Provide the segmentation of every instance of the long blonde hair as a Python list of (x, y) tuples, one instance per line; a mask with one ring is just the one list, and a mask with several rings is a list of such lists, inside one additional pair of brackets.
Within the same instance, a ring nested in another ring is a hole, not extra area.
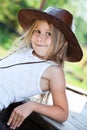
[(49, 57), (49, 59), (57, 62), (58, 64), (63, 65), (64, 63), (65, 58), (66, 60), (66, 56), (68, 45), (68, 43), (67, 43), (65, 38), (62, 32), (54, 26), (53, 29), (53, 37), (52, 35), (53, 39), (52, 37), (52, 42), (54, 46), (54, 47), (53, 51)]
[[(63, 34), (59, 29), (54, 26), (52, 28), (52, 40), (53, 48), (54, 48), (51, 54), (49, 55), (48, 60), (51, 60), (56, 62), (61, 65), (63, 64), (66, 57), (67, 47), (68, 49), (68, 44), (65, 43), (67, 43), (65, 38)], [(15, 45), (18, 50), (19, 50), (24, 47), (26, 46), (30, 48), (31, 47), (32, 47), (31, 39), (33, 32), (35, 29), (39, 21), (40, 20), (36, 20), (28, 30), (15, 42), (16, 43), (12, 45)], [(50, 23), (47, 24), (51, 25)]]

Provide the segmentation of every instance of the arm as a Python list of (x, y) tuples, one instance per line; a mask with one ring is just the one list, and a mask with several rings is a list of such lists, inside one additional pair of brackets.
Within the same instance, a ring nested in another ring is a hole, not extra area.
[(63, 72), (61, 68), (59, 67), (50, 67), (47, 71), (47, 77), (50, 81), (50, 88), (49, 88), (52, 94), (53, 101), (53, 105), (47, 105), (36, 102), (30, 101), (26, 103), (15, 108), (12, 113), (8, 122), (9, 125), (11, 125), (11, 128), (15, 128), (20, 126), (26, 117), (32, 113), (34, 111), (36, 112), (44, 115), (54, 119), (60, 122), (62, 122), (66, 120), (68, 115), (68, 106), (65, 90), (65, 81)]
[(50, 88), (49, 88), (52, 94), (53, 101), (53, 105), (46, 105), (38, 103), (34, 103), (36, 104), (34, 108), (35, 108), (34, 111), (37, 111), (35, 112), (40, 113), (51, 118), (60, 122), (62, 122), (66, 120), (68, 116), (68, 104), (66, 95), (65, 80), (63, 71), (61, 67), (53, 66), (51, 67), (46, 71), (48, 71), (47, 74), (48, 79), (50, 79)]

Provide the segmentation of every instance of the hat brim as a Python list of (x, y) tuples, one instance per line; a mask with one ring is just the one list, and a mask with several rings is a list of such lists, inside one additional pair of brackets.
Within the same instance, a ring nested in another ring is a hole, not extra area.
[(22, 27), (24, 30), (28, 29), (32, 24), (34, 21), (39, 19), (40, 20), (45, 20), (51, 23), (55, 26), (63, 33), (65, 37), (68, 42), (69, 46), (68, 45), (67, 57), (67, 61), (74, 62), (80, 61), (82, 59), (83, 53), (81, 48), (75, 35), (72, 31), (64, 22), (57, 18), (53, 16), (52, 15), (45, 12), (39, 11), (41, 10), (31, 9), (21, 9), (18, 13), (18, 19), (19, 23)]

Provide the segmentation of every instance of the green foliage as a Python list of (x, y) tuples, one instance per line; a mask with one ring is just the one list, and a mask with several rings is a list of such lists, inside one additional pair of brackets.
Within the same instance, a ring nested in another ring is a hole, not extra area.
[(0, 32), (0, 45), (3, 46), (4, 49), (9, 50), (12, 44), (13, 40), (14, 38), (15, 40), (15, 36), (13, 35), (9, 35), (8, 32), (4, 31), (4, 32), (3, 34), (1, 29)]
[[(8, 47), (10, 46), (12, 41), (11, 40), (12, 36), (13, 38), (13, 34), (15, 38), (15, 34), (16, 36), (19, 30), (18, 29), (19, 27), (17, 19), (17, 14), (19, 9), (23, 8), (27, 8), (32, 7), (39, 8), (41, 1), (42, 0), (35, 0), (31, 1), (27, 0), (0, 0), (0, 30), (1, 28), (0, 32), (1, 36), (0, 34), (0, 44), (4, 47), (10, 48)], [(2, 37), (5, 36), (5, 38)]]
[(37, 10), (40, 6), (41, 0), (26, 0), (26, 1), (28, 4), (28, 9), (30, 5), (30, 7), (34, 8), (37, 8)]
[[(77, 18), (76, 30), (76, 34), (79, 39), (79, 42), (83, 44), (81, 45), (87, 45), (87, 27), (86, 29), (87, 25), (87, 22), (85, 21), (80, 17)], [(83, 27), (83, 25), (84, 25), (84, 26)]]
[(87, 65), (85, 69), (83, 66), (83, 64), (85, 61), (84, 59), (82, 64), (82, 62), (78, 63), (72, 63), (66, 62), (65, 65), (65, 74), (66, 80), (68, 83), (81, 88), (85, 90), (87, 90), (87, 70), (86, 72), (87, 67)]
[(49, 6), (53, 6), (61, 8), (61, 6), (62, 8), (64, 4), (68, 3), (68, 0), (49, 0), (51, 1), (47, 0), (45, 6), (45, 8)]

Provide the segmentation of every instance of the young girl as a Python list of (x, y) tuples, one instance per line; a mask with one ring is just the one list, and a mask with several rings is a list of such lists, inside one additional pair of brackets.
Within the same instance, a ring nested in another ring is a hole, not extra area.
[(23, 104), (15, 108), (12, 113), (7, 123), (12, 129), (16, 129), (15, 128), (20, 126), (26, 117), (27, 118), (33, 111), (44, 115), (54, 119), (60, 122), (64, 122), (67, 119), (68, 115), (68, 106), (66, 94), (65, 89), (66, 84), (65, 81), (63, 69), (64, 62), (65, 60), (74, 62), (79, 61), (81, 60), (82, 56), (82, 51), (76, 38), (74, 34), (71, 29), (72, 27), (72, 21), (73, 19), (71, 14), (67, 11), (62, 9), (58, 9), (53, 7), (49, 7), (43, 12), (39, 10), (29, 9), (21, 9), (18, 14), (18, 19), (20, 24), (25, 31), (24, 35), (23, 35), (17, 43), (19, 47), (16, 51), (7, 57), (2, 59), (0, 62), (0, 110), (2, 111), (3, 109), (8, 107), (10, 103), (22, 101), (27, 99), (38, 94), (44, 94), (48, 92), (51, 92), (53, 101), (53, 105), (48, 105), (33, 101), (30, 101)]

